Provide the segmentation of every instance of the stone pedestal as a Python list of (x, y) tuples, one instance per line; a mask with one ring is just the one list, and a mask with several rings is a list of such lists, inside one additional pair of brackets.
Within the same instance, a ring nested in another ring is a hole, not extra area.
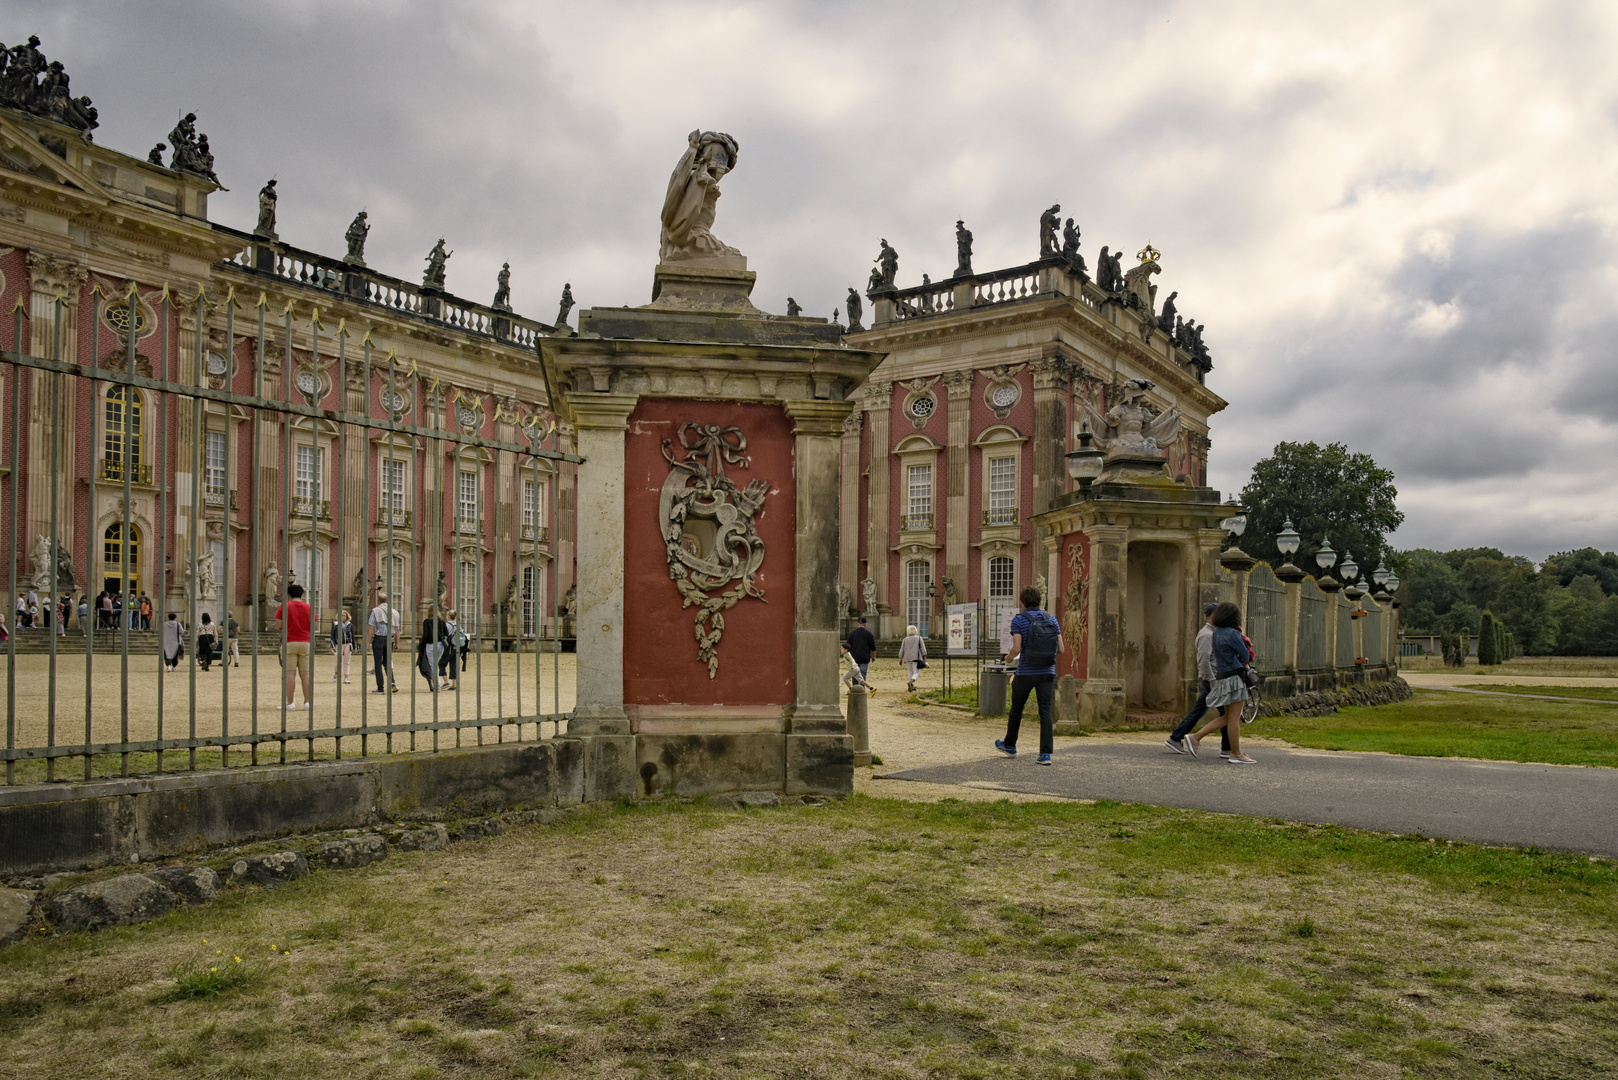
[(850, 689), (847, 702), (847, 729), (852, 740), (854, 768), (860, 768), (872, 764), (872, 753), (870, 748), (869, 733), (868, 693), (863, 687), (855, 686)]
[(578, 429), (578, 534), (589, 539), (578, 553), (578, 707), (569, 734), (612, 743), (596, 773), (601, 798), (769, 789), (791, 793), (844, 794), (851, 791), (855, 748), (838, 701), (839, 492), (843, 425), (854, 408), (851, 396), (882, 355), (843, 348), (838, 329), (824, 320), (765, 316), (747, 301), (754, 277), (736, 257), (659, 265), (651, 305), (639, 308), (596, 308), (580, 312), (578, 336), (543, 339), (544, 358), (560, 382), (559, 406)]

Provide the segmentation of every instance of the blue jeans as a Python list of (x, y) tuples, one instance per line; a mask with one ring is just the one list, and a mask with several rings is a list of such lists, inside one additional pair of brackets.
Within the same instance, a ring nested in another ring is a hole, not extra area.
[[(1208, 711), (1206, 700), (1211, 685), (1209, 681), (1199, 679), (1199, 695), (1191, 710), (1174, 730), (1170, 737), (1174, 742), (1181, 742), (1189, 732), (1193, 730)], [(1228, 752), (1230, 747), (1228, 730), (1221, 727), (1221, 750)]]
[(1055, 676), (1050, 674), (1034, 675), (1019, 675), (1012, 677), (1010, 708), (1008, 714), (1007, 731), (1004, 741), (1007, 746), (1015, 748), (1026, 701), (1031, 691), (1036, 694), (1040, 723), (1040, 754), (1050, 754), (1053, 749), (1053, 693)]

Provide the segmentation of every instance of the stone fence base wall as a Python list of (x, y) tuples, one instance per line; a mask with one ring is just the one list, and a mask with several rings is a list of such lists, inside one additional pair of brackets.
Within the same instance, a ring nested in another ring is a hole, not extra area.
[(598, 738), (560, 738), (541, 742), (290, 765), (248, 767), (136, 778), (0, 788), (0, 875), (25, 875), (150, 861), (221, 846), (301, 832), (373, 826), (391, 820), (427, 820), (484, 814), (517, 807), (560, 807), (604, 799), (634, 798), (636, 791), (633, 754)]
[(1414, 691), (1400, 676), (1383, 681), (1349, 685), (1333, 690), (1311, 691), (1284, 697), (1270, 697), (1267, 686), (1260, 710), (1261, 716), (1316, 716), (1334, 714), (1340, 707), (1390, 704), (1410, 699)]

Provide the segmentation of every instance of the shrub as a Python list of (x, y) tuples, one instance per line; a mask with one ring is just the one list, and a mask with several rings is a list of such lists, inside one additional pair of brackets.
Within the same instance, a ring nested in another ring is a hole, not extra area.
[(1491, 666), (1500, 664), (1498, 624), (1490, 611), (1484, 611), (1481, 617), (1478, 640), (1478, 661), (1480, 665)]

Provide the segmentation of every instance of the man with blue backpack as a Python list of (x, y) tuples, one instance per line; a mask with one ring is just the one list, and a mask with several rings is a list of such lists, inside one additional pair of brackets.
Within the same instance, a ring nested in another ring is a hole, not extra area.
[(1050, 765), (1053, 746), (1053, 699), (1056, 657), (1065, 651), (1060, 626), (1051, 615), (1040, 608), (1042, 597), (1037, 589), (1028, 586), (1021, 591), (1020, 598), (1023, 610), (1013, 618), (1010, 627), (1012, 646), (1005, 661), (1008, 665), (1015, 661), (1017, 666), (1011, 685), (1011, 698), (1005, 739), (995, 741), (995, 747), (1009, 756), (1015, 756), (1022, 715), (1030, 691), (1035, 693), (1040, 717), (1040, 751), (1036, 760), (1039, 765)]

